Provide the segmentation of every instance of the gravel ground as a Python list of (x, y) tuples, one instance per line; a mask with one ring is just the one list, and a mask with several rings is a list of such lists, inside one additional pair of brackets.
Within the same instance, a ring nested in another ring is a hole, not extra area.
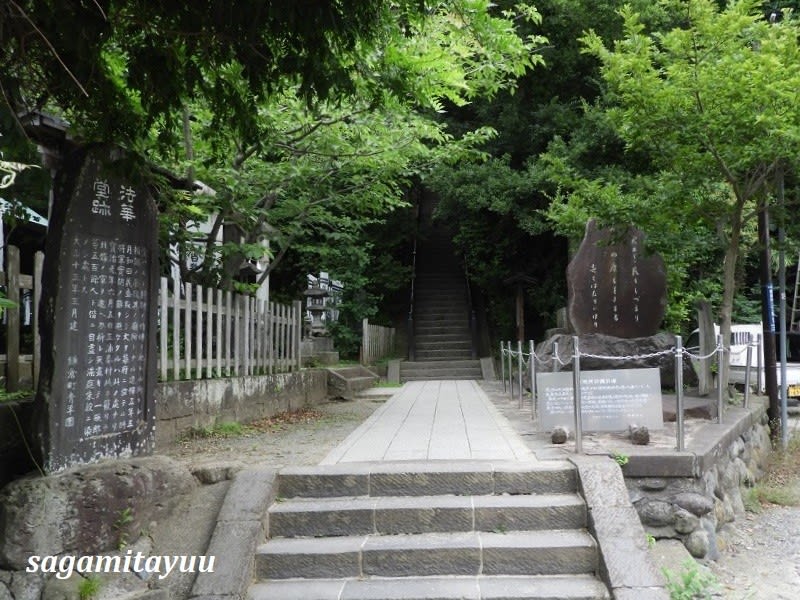
[[(193, 467), (224, 462), (235, 467), (264, 463), (276, 468), (284, 466), (317, 464), (379, 406), (383, 398), (341, 402), (330, 402), (317, 407), (297, 420), (280, 418), (262, 423), (257, 431), (248, 430), (242, 435), (228, 437), (216, 436), (189, 439), (175, 444), (164, 453)], [(725, 544), (720, 559), (707, 565), (718, 583), (712, 597), (736, 600), (797, 600), (800, 596), (800, 507), (765, 506), (760, 513), (748, 513), (729, 526), (721, 537)], [(795, 481), (794, 485), (800, 494), (800, 482)], [(215, 507), (209, 506), (205, 509), (211, 514)], [(176, 591), (175, 598), (186, 597)]]

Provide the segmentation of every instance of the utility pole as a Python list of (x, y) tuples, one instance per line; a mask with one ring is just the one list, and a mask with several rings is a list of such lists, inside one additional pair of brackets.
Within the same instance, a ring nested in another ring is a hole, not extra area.
[(768, 196), (758, 214), (758, 231), (760, 247), (760, 277), (762, 297), (762, 319), (765, 387), (769, 402), (768, 407), (768, 416), (773, 439), (777, 438), (777, 430), (774, 426), (779, 423), (780, 413), (777, 390), (776, 355), (774, 311), (773, 290), (771, 271), (770, 238), (769, 227)]
[(785, 209), (783, 164), (779, 161), (776, 171), (776, 188), (779, 211), (778, 242), (779, 260), (779, 309), (780, 321), (779, 326), (780, 370), (781, 374), (780, 389), (781, 443), (784, 450), (788, 447), (788, 397), (787, 364), (786, 296), (785, 236)]

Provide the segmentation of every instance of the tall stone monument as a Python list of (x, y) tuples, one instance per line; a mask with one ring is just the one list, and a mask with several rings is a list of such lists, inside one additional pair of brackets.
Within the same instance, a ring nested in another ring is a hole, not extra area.
[(644, 253), (644, 234), (633, 227), (599, 229), (593, 219), (587, 223), (584, 239), (567, 269), (569, 299), (568, 306), (570, 320), (579, 335), (594, 333), (623, 338), (636, 338), (652, 336), (657, 333), (665, 312), (666, 302), (666, 270), (661, 256)]
[(41, 311), (42, 367), (37, 395), (36, 440), (44, 469), (51, 473), (79, 464), (114, 457), (127, 457), (151, 452), (154, 438), (154, 390), (155, 378), (158, 274), (157, 209), (147, 187), (125, 168), (130, 163), (119, 149), (104, 145), (78, 149), (66, 158), (56, 176), (43, 275), (43, 293)]

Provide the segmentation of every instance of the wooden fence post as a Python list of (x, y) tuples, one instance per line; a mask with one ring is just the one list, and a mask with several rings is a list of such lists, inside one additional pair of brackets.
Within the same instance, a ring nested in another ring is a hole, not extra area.
[(294, 348), (295, 370), (299, 371), (302, 367), (301, 347), (302, 329), (302, 301), (296, 300), (293, 301), (294, 311), (294, 342), (293, 344)]
[(40, 251), (35, 253), (34, 258), (33, 291), (33, 313), (32, 317), (33, 337), (33, 346), (32, 369), (33, 389), (37, 390), (41, 363), (41, 341), (39, 333), (39, 307), (41, 302), (42, 288), (42, 278), (44, 257), (44, 253)]
[(7, 246), (7, 260), (8, 270), (6, 274), (6, 293), (7, 299), (15, 303), (15, 306), (6, 310), (7, 319), (6, 340), (7, 347), (6, 354), (7, 358), (6, 369), (6, 391), (13, 392), (19, 390), (19, 354), (20, 332), (20, 315), (19, 270), (20, 264), (18, 247), (13, 246)]

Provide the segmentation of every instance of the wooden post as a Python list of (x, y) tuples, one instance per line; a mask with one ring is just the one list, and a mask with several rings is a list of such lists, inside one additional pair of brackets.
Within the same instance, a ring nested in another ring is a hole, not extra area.
[(160, 338), (159, 351), (160, 373), (162, 382), (168, 380), (168, 309), (167, 305), (168, 295), (168, 280), (164, 277), (160, 277), (159, 306), (159, 330)]
[(34, 390), (38, 388), (39, 375), (41, 364), (41, 341), (39, 333), (39, 307), (41, 302), (42, 288), (42, 277), (44, 257), (44, 253), (40, 251), (35, 253), (34, 258), (33, 291), (33, 313), (32, 317), (33, 333), (32, 377)]
[(197, 284), (196, 291), (196, 350), (195, 379), (199, 380), (202, 379), (203, 371), (203, 318), (204, 314), (203, 305), (203, 287)]
[(294, 309), (294, 313), (293, 342), (294, 354), (295, 370), (300, 370), (302, 366), (301, 349), (302, 319), (302, 302), (298, 300), (293, 301)]
[(233, 318), (232, 309), (232, 294), (229, 289), (226, 293), (225, 322), (225, 329), (224, 344), (225, 360), (224, 364), (226, 375), (232, 375), (232, 354), (231, 350), (232, 336), (232, 330), (231, 330)]
[(243, 374), (247, 375), (251, 375), (251, 367), (250, 352), (251, 348), (250, 343), (250, 312), (251, 298), (246, 295), (242, 295), (241, 300), (243, 307), (242, 337), (243, 349)]
[(361, 363), (368, 366), (370, 357), (369, 356), (369, 323), (367, 318), (362, 319), (362, 338), (361, 359)]
[(178, 279), (174, 277), (173, 282), (172, 307), (173, 317), (172, 323), (173, 327), (173, 380), (180, 380), (180, 309), (179, 305), (180, 291), (180, 284)]
[(205, 346), (206, 362), (206, 377), (210, 379), (213, 377), (213, 290), (209, 287), (207, 291), (206, 308), (206, 342)]
[(216, 314), (217, 318), (216, 327), (217, 336), (214, 351), (216, 359), (216, 367), (217, 377), (223, 377), (222, 362), (223, 334), (223, 291), (219, 288), (217, 291)]
[(15, 306), (6, 310), (7, 320), (6, 340), (7, 344), (6, 387), (7, 391), (12, 392), (19, 390), (19, 355), (20, 333), (20, 316), (19, 269), (20, 263), (18, 247), (8, 245), (7, 250), (7, 260), (8, 270), (6, 276), (6, 293), (8, 300), (15, 303)]
[(188, 283), (184, 283), (185, 294), (184, 315), (184, 331), (185, 357), (185, 366), (184, 379), (191, 378), (192, 341), (192, 284)]
[(274, 362), (275, 358), (274, 347), (274, 330), (275, 326), (274, 311), (274, 303), (268, 301), (266, 309), (267, 315), (267, 374), (274, 374)]

